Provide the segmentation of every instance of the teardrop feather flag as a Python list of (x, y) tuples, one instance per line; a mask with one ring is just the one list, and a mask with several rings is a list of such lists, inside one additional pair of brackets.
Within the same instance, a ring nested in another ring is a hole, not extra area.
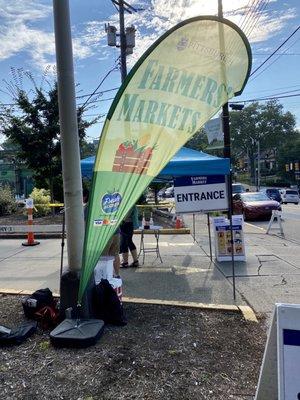
[(145, 53), (134, 66), (119, 90), (109, 110), (102, 132), (95, 162), (85, 236), (81, 277), (78, 299), (80, 304), (85, 289), (95, 266), (107, 243), (123, 219), (155, 176), (160, 172), (172, 157), (230, 98), (241, 93), (249, 76), (251, 65), (251, 50), (247, 39), (241, 30), (230, 21), (218, 17), (202, 16), (187, 20), (177, 25), (160, 37)]

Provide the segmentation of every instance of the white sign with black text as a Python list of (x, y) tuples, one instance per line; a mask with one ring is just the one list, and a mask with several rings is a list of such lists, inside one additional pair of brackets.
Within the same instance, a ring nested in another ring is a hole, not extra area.
[(226, 183), (224, 175), (214, 175), (210, 176), (200, 176), (180, 177), (175, 179), (174, 184), (174, 194), (176, 210), (177, 213), (188, 213), (203, 212), (228, 209), (228, 204)]

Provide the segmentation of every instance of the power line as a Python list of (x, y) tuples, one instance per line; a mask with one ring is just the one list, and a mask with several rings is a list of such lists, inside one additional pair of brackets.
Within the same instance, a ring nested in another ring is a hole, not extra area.
[(90, 96), (91, 95), (103, 95), (101, 94), (106, 93), (116, 90), (120, 89), (118, 88), (120, 87), (115, 87), (115, 88), (104, 90), (98, 92), (92, 93), (88, 93), (83, 95), (77, 96), (75, 97), (78, 99)]
[(89, 103), (89, 101), (94, 94), (95, 96), (95, 94), (99, 88), (100, 88), (103, 83), (112, 72), (118, 69), (116, 65), (114, 65), (113, 68), (110, 69), (102, 79), (99, 84), (96, 88), (92, 93), (85, 101), (81, 106), (81, 108), (82, 108)]
[(247, 92), (248, 95), (252, 93), (263, 92), (268, 92), (274, 90), (280, 90), (293, 88), (298, 87), (300, 86), (300, 84), (296, 84), (296, 85), (287, 86), (278, 88), (270, 89), (257, 90), (255, 91)]
[(273, 51), (269, 57), (255, 69), (250, 75), (251, 76), (257, 72), (269, 59), (275, 55), (280, 48), (282, 48), (285, 43), (300, 29), (300, 24), (292, 33), (277, 49)]
[[(114, 100), (115, 97), (111, 97), (111, 98), (100, 99), (96, 99), (89, 102), (88, 104), (94, 104), (94, 103), (107, 101)], [(85, 107), (83, 106), (86, 105), (86, 101), (85, 103), (79, 104), (77, 105), (80, 106), (81, 108)]]
[(234, 104), (244, 103), (253, 102), (269, 100), (274, 100), (284, 98), (296, 97), (300, 96), (300, 93), (296, 93), (298, 94), (294, 94), (282, 96), (266, 97), (261, 98), (257, 98), (245, 100), (235, 101), (229, 103)]
[[(300, 53), (279, 53), (276, 55), (285, 56), (299, 56), (300, 54)], [(253, 56), (268, 56), (271, 54), (261, 53), (252, 53)]]
[[(115, 87), (110, 89), (104, 90), (97, 92), (98, 91), (94, 92), (76, 96), (76, 99), (79, 99), (87, 97), (91, 97), (95, 95), (100, 95), (100, 96), (105, 93), (111, 92), (119, 89), (119, 87)], [(3, 106), (18, 106), (18, 104), (16, 103), (0, 103), (0, 107)], [(114, 98), (110, 98), (108, 99), (103, 99), (98, 101), (105, 101), (113, 99)], [(94, 101), (93, 102), (89, 102), (89, 104), (93, 103)], [(84, 104), (83, 102), (82, 104)]]
[[(268, 65), (259, 73), (252, 78), (249, 82), (249, 83), (258, 77), (265, 71), (273, 65), (281, 56), (282, 55), (279, 55)], [(285, 51), (287, 51), (292, 47), (293, 47), (295, 43), (299, 41), (299, 39), (298, 39), (292, 43)]]

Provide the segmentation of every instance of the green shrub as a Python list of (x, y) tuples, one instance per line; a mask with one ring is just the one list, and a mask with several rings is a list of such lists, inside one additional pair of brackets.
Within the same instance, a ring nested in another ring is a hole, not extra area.
[(29, 197), (33, 199), (34, 206), (34, 210), (37, 216), (43, 216), (47, 215), (51, 213), (51, 208), (47, 205), (51, 202), (50, 191), (45, 189), (40, 189), (34, 188), (32, 192)]
[(9, 186), (3, 186), (3, 188), (0, 184), (0, 215), (7, 215), (13, 213), (17, 210), (17, 205), (15, 199)]

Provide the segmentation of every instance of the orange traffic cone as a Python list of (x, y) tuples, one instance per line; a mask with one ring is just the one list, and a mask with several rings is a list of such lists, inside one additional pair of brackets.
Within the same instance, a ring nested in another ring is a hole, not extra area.
[(28, 224), (27, 242), (22, 243), (23, 246), (34, 246), (40, 244), (40, 242), (34, 240), (34, 234), (32, 230), (33, 220), (33, 210), (32, 208), (28, 208), (28, 220), (27, 224)]
[(179, 216), (176, 216), (175, 227), (175, 229), (180, 229), (181, 227), (181, 222)]

